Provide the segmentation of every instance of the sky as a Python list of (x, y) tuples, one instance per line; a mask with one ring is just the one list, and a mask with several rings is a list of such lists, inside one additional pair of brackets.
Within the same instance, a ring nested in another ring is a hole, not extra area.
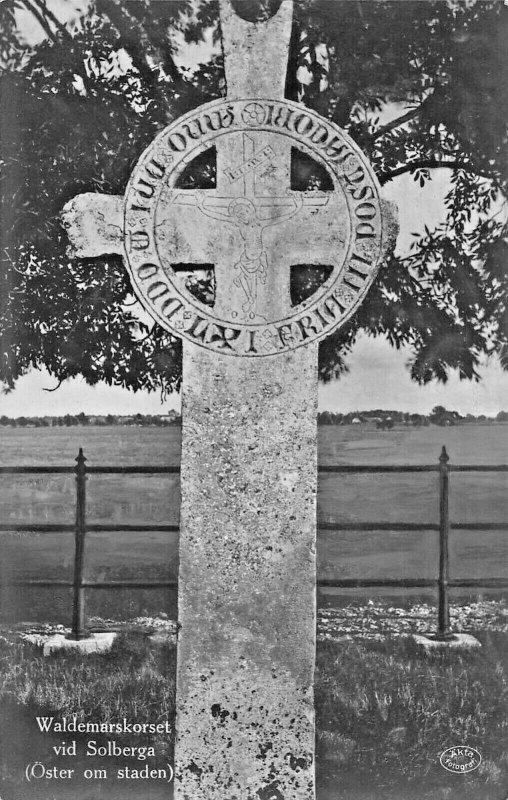
[[(484, 364), (480, 372), (483, 379), (479, 382), (461, 381), (452, 372), (447, 385), (433, 383), (422, 388), (411, 380), (406, 365), (411, 355), (407, 350), (396, 351), (384, 340), (361, 336), (348, 360), (350, 372), (339, 380), (319, 388), (319, 409), (341, 412), (374, 408), (383, 408), (427, 414), (435, 405), (443, 405), (460, 413), (495, 415), (500, 410), (508, 410), (508, 372), (503, 372), (497, 360), (493, 358)], [(81, 379), (73, 379), (66, 382), (55, 392), (44, 391), (54, 387), (58, 382), (44, 371), (34, 371), (19, 381), (14, 391), (0, 395), (0, 415), (14, 416), (49, 415), (83, 412), (89, 414), (115, 413), (123, 415), (137, 413), (157, 414), (180, 408), (180, 397), (173, 394), (163, 403), (157, 393), (133, 393), (119, 387), (98, 386), (90, 387)], [(411, 240), (411, 232), (421, 230), (424, 223), (431, 227), (443, 220), (443, 199), (448, 185), (446, 170), (435, 170), (433, 179), (423, 191), (408, 175), (400, 176), (385, 187), (388, 197), (396, 202), (399, 208), (400, 233), (397, 242), (397, 251), (403, 255)], [(87, 0), (49, 0), (48, 4), (62, 19), (71, 19), (87, 4)], [(41, 36), (40, 26), (28, 15), (18, 21), (23, 26), (27, 40), (35, 43)], [(197, 60), (195, 51), (186, 50), (180, 57), (187, 67)]]
[[(59, 20), (65, 23), (72, 21), (86, 10), (89, 5), (89, 0), (47, 0), (47, 7), (57, 16)], [(42, 28), (35, 18), (33, 14), (22, 7), (16, 12), (16, 17), (18, 28), (23, 31), (24, 37), (30, 45), (36, 44), (43, 39), (45, 35)]]
[[(508, 410), (508, 375), (494, 361), (483, 370), (483, 379), (480, 383), (460, 381), (453, 375), (445, 386), (434, 383), (422, 388), (411, 381), (405, 365), (408, 354), (397, 352), (382, 340), (362, 337), (357, 344), (350, 360), (350, 372), (344, 378), (319, 388), (319, 409), (345, 413), (349, 411), (379, 408), (392, 409), (414, 413), (427, 413), (437, 404), (464, 414), (495, 416), (499, 410)], [(6, 395), (0, 395), (0, 415), (15, 416), (27, 416), (77, 414), (82, 411), (87, 414), (111, 414), (128, 415), (138, 413), (155, 414), (166, 413), (171, 409), (180, 410), (180, 396), (175, 394), (162, 404), (158, 393), (134, 393), (121, 388), (110, 388), (105, 386), (89, 387), (80, 379), (69, 381), (54, 392), (49, 393), (43, 390), (56, 386), (56, 380), (45, 373), (33, 371), (30, 375), (20, 380), (15, 391)]]

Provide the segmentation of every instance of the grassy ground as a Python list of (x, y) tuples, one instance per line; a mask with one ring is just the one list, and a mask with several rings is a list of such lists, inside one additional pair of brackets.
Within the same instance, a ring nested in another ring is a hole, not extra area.
[[(505, 800), (508, 782), (505, 776), (508, 763), (508, 634), (495, 629), (478, 633), (483, 648), (465, 653), (449, 652), (426, 655), (407, 637), (342, 641), (323, 638), (318, 642), (316, 681), (317, 760), (318, 800), (474, 800)], [(83, 657), (67, 654), (43, 658), (33, 644), (14, 642), (8, 636), (2, 641), (0, 699), (11, 709), (26, 710), (33, 729), (35, 714), (78, 715), (79, 719), (94, 721), (116, 721), (124, 716), (131, 720), (157, 722), (174, 719), (174, 643), (149, 640), (145, 632), (121, 633), (110, 653)], [(447, 773), (439, 764), (439, 755), (445, 748), (462, 744), (478, 748), (484, 760), (480, 768), (466, 776)], [(151, 739), (157, 753), (153, 766), (171, 759), (172, 743), (165, 735)], [(3, 763), (3, 777), (13, 779), (12, 764)], [(0, 792), (8, 800), (8, 793)]]
[[(325, 797), (358, 800), (446, 799), (505, 800), (508, 757), (508, 722), (505, 717), (508, 704), (508, 641), (505, 633), (488, 632), (480, 635), (482, 649), (460, 654), (452, 651), (425, 656), (412, 640), (405, 639), (346, 643), (323, 642), (318, 649), (316, 691), (318, 777)], [(448, 773), (438, 764), (439, 754), (449, 747), (466, 744), (479, 750), (484, 761), (477, 771), (461, 776)], [(340, 782), (342, 790), (332, 790)]]
[[(40, 649), (25, 643), (11, 643), (5, 636), (0, 649), (0, 700), (12, 700), (32, 710), (35, 714), (61, 717), (75, 715), (82, 721), (115, 722), (124, 717), (132, 721), (158, 722), (173, 721), (175, 692), (174, 681), (176, 661), (174, 644), (149, 642), (146, 632), (121, 633), (115, 641), (111, 650), (103, 654), (91, 654), (85, 657), (75, 653), (58, 654), (43, 658)], [(165, 737), (153, 742), (162, 756), (172, 753), (172, 742)]]
[[(35, 644), (14, 642), (10, 636), (0, 638), (0, 795), (3, 800), (72, 800), (166, 800), (172, 798), (172, 785), (165, 779), (118, 780), (117, 770), (168, 769), (173, 757), (173, 735), (129, 734), (61, 734), (40, 733), (35, 716), (73, 717), (84, 722), (121, 722), (124, 716), (129, 722), (163, 723), (170, 720), (170, 729), (174, 729), (175, 675), (175, 644), (150, 642), (145, 631), (119, 634), (110, 652), (83, 656), (70, 653), (44, 657)], [(87, 741), (94, 740), (98, 746), (107, 744), (108, 738), (121, 747), (155, 748), (142, 761), (136, 756), (98, 757), (87, 755)], [(75, 771), (72, 780), (25, 780), (26, 765), (37, 761), (48, 770), (73, 767)], [(53, 748), (76, 740), (77, 756), (58, 755)], [(84, 779), (86, 770), (107, 769), (108, 779)]]

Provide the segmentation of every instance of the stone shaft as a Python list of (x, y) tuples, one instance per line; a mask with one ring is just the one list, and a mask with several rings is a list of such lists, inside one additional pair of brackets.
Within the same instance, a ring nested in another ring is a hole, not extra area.
[(253, 24), (244, 20), (236, 14), (230, 0), (220, 0), (221, 35), (223, 44), (224, 62), (228, 98), (245, 97), (263, 97), (280, 98), (284, 97), (288, 51), (291, 33), (293, 7), (291, 0), (283, 0), (277, 13), (269, 19)]
[(179, 592), (179, 621), (175, 800), (312, 800), (314, 796), (314, 732), (313, 681), (315, 650), (315, 610), (317, 343), (274, 358), (234, 359), (217, 355), (184, 341), (183, 392), (182, 492)]

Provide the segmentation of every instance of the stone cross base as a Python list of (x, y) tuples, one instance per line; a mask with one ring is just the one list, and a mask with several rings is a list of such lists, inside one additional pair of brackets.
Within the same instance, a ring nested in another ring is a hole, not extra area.
[(313, 680), (315, 649), (315, 558), (317, 455), (316, 451), (317, 377), (317, 343), (274, 358), (242, 359), (220, 356), (184, 341), (182, 483), (187, 489), (182, 496), (179, 593), (179, 621), (175, 800), (311, 800), (314, 796), (314, 731)]

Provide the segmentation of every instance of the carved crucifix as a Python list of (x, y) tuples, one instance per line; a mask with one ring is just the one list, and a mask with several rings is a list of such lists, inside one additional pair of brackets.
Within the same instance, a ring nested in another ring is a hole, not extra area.
[[(64, 217), (75, 252), (82, 257), (122, 252), (137, 297), (160, 326), (183, 339), (182, 444), (177, 698), (175, 800), (311, 800), (314, 796), (314, 736), (313, 681), (315, 642), (315, 602), (317, 343), (350, 318), (362, 300), (394, 233), (390, 214), (368, 161), (347, 134), (309, 109), (284, 98), (285, 75), (293, 6), (284, 0), (275, 16), (263, 23), (248, 23), (236, 15), (229, 0), (220, 0), (221, 22), (227, 89), (226, 97), (197, 108), (164, 129), (139, 159), (123, 198), (84, 194), (67, 204)], [(328, 266), (328, 275), (316, 292), (301, 303), (291, 303), (291, 268), (300, 264)], [(291, 162), (296, 150), (313, 159), (327, 176), (327, 188), (302, 192), (291, 186)], [(216, 280), (213, 306), (202, 303), (188, 290), (179, 273), (181, 266), (213, 265)], [(184, 189), (181, 184), (185, 169), (206, 150), (216, 163), (216, 184), (214, 189)]]
[[(322, 215), (318, 221), (306, 213), (301, 215), (297, 213), (304, 208), (313, 214), (328, 203), (330, 197), (316, 192), (309, 196), (301, 192), (291, 192), (288, 171), (291, 144), (273, 133), (251, 131), (217, 140), (218, 159), (225, 160), (222, 150), (229, 149), (231, 161), (241, 141), (242, 145), (241, 159), (238, 163), (217, 172), (217, 189), (205, 192), (188, 190), (176, 192), (167, 204), (167, 227), (170, 232), (168, 239), (173, 236), (175, 220), (172, 204), (194, 207), (214, 222), (206, 227), (206, 221), (192, 218), (188, 211), (182, 213), (182, 228), (184, 232), (195, 220), (196, 226), (206, 230), (206, 242), (214, 242), (213, 252), (204, 252), (202, 258), (213, 257), (216, 277), (215, 313), (229, 315), (232, 321), (253, 322), (267, 322), (267, 316), (274, 301), (273, 282), (270, 278), (270, 269), (275, 275), (280, 268), (284, 269), (285, 252), (275, 255), (269, 265), (264, 239), (266, 230), (271, 227), (277, 227), (295, 217), (293, 225), (304, 229), (307, 236), (315, 235), (318, 226), (324, 235), (323, 239), (315, 243), (313, 255), (317, 262), (331, 258), (324, 225), (331, 220)], [(281, 312), (290, 310), (289, 267), (285, 266), (286, 287), (276, 297)], [(292, 229), (285, 226), (273, 233), (284, 241), (292, 238)], [(217, 227), (216, 221), (234, 228), (232, 245), (230, 231)], [(172, 251), (172, 258), (177, 260), (183, 255), (181, 251)], [(192, 248), (191, 257), (195, 257), (196, 250)], [(164, 235), (164, 221), (160, 226)]]

